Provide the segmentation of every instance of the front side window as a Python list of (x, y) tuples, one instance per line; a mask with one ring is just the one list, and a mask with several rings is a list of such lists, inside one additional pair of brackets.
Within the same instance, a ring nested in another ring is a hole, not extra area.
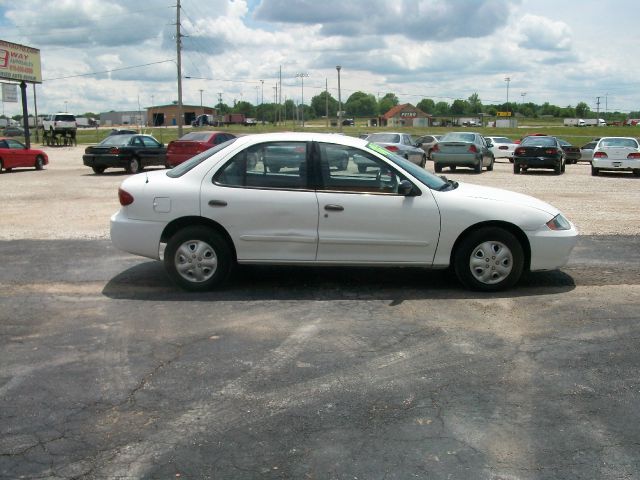
[(307, 142), (268, 142), (249, 147), (237, 154), (219, 170), (214, 175), (213, 182), (219, 185), (233, 187), (281, 189), (305, 189), (307, 185)]
[(321, 179), (322, 180), (320, 189), (331, 191), (377, 194), (397, 194), (399, 182), (406, 178), (390, 165), (370, 153), (360, 149), (343, 145), (319, 143)]
[(10, 149), (24, 149), (25, 147), (23, 144), (15, 140), (9, 139), (6, 140), (6, 141)]

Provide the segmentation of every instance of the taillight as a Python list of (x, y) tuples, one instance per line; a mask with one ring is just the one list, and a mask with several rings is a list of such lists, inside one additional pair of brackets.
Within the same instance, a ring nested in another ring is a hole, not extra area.
[(547, 149), (543, 152), (546, 154), (551, 155), (557, 155), (558, 153), (559, 152), (555, 149)]
[(435, 152), (439, 152), (439, 148), (438, 144), (436, 144), (432, 147), (431, 151), (432, 153)]
[(477, 153), (478, 151), (476, 146), (472, 144), (469, 148), (468, 151), (471, 153)]
[(516, 156), (517, 155), (524, 155), (526, 153), (526, 149), (524, 148), (516, 148), (514, 152)]
[(628, 154), (627, 159), (640, 159), (640, 152), (633, 152)]
[(116, 155), (120, 153), (120, 151), (118, 147), (111, 147), (109, 151), (110, 154), (116, 154)]
[(132, 195), (121, 188), (120, 189), (119, 187), (118, 192), (119, 201), (122, 206), (126, 206), (131, 204), (135, 201)]
[(398, 147), (393, 145), (389, 145), (385, 146), (385, 148), (390, 151), (394, 152), (398, 151)]
[(607, 154), (604, 152), (596, 152), (595, 154), (594, 152), (593, 158), (608, 158)]

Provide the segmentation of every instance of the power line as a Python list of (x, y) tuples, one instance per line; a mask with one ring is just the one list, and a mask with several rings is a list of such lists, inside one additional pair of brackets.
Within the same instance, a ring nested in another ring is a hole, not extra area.
[(47, 79), (43, 79), (43, 82), (81, 77), (98, 75), (108, 73), (144, 67), (159, 64), (171, 62), (175, 62), (174, 58), (165, 60), (138, 65), (119, 68), (96, 72), (92, 72), (83, 74), (72, 75), (68, 76), (51, 78)]

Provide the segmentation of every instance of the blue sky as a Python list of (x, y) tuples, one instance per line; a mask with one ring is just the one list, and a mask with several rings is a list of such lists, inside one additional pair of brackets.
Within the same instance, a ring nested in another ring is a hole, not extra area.
[[(283, 96), (299, 101), (303, 90), (295, 73), (308, 73), (304, 85), (305, 102), (326, 87), (337, 98), (336, 65), (341, 65), (342, 98), (358, 90), (377, 95), (395, 92), (402, 102), (418, 103), (423, 97), (448, 102), (477, 93), (484, 104), (504, 103), (507, 92), (505, 78), (509, 77), (509, 100), (572, 106), (584, 100), (595, 111), (598, 96), (601, 110), (640, 111), (640, 61), (635, 53), (640, 3), (635, 0), (512, 0), (370, 0), (366, 1), (318, 0), (182, 0), (183, 68), (183, 94), (185, 103), (199, 104), (201, 89), (204, 103), (213, 106), (221, 93), (224, 102), (272, 100), (280, 68), (283, 73)], [(131, 110), (176, 100), (175, 1), (87, 0), (0, 0), (0, 39), (31, 46), (41, 50), (43, 84), (37, 87), (39, 113), (63, 110), (66, 101), (68, 110), (79, 114), (88, 111)], [(19, 105), (4, 104), (5, 114), (20, 113)]]

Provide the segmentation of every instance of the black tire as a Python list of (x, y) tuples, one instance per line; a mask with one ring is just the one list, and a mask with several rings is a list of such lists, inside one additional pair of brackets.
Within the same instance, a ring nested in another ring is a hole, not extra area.
[(634, 176), (639, 177), (640, 177), (640, 169), (634, 169), (633, 172)]
[(423, 169), (426, 165), (427, 159), (427, 155), (423, 153), (422, 158), (420, 165)]
[(565, 173), (566, 169), (566, 162), (562, 162), (561, 165), (561, 173)]
[(102, 166), (93, 166), (92, 169), (95, 174), (101, 174), (105, 172), (106, 167)]
[(140, 160), (136, 157), (132, 157), (127, 164), (126, 168), (125, 169), (128, 173), (132, 174), (136, 174), (142, 171), (142, 164)]
[(591, 175), (594, 176), (598, 176), (599, 174), (599, 169), (595, 167), (591, 166)]
[(493, 171), (494, 167), (494, 163), (495, 161), (493, 158), (490, 163), (487, 167), (487, 171)]
[(34, 167), (37, 170), (42, 170), (44, 167), (44, 158), (40, 155), (38, 155), (35, 160)]
[(3, 173), (4, 170), (4, 166), (3, 161), (4, 160), (0, 159), (0, 174)]
[(474, 172), (478, 174), (482, 172), (482, 160), (480, 160), (474, 167)]
[(457, 168), (454, 164), (453, 166), (451, 166), (449, 167), (451, 172), (456, 172)]
[(521, 170), (521, 166), (519, 164), (515, 163), (514, 162), (513, 168), (514, 174), (520, 174)]
[(434, 170), (436, 173), (440, 173), (442, 170), (442, 166), (438, 164), (434, 164)]
[(555, 166), (554, 167), (554, 172), (556, 175), (560, 175), (562, 173), (561, 169), (561, 165), (559, 164)]
[(203, 226), (192, 226), (180, 230), (170, 238), (165, 249), (164, 258), (165, 267), (170, 277), (177, 285), (186, 290), (193, 291), (207, 291), (218, 285), (222, 284), (227, 278), (233, 265), (231, 250), (226, 240), (219, 234), (210, 228)]
[(517, 283), (521, 276), (524, 268), (524, 255), (522, 246), (516, 237), (508, 231), (498, 227), (483, 227), (469, 233), (460, 243), (454, 253), (453, 266), (457, 277), (462, 284), (469, 289), (481, 291), (500, 291), (511, 287)]

